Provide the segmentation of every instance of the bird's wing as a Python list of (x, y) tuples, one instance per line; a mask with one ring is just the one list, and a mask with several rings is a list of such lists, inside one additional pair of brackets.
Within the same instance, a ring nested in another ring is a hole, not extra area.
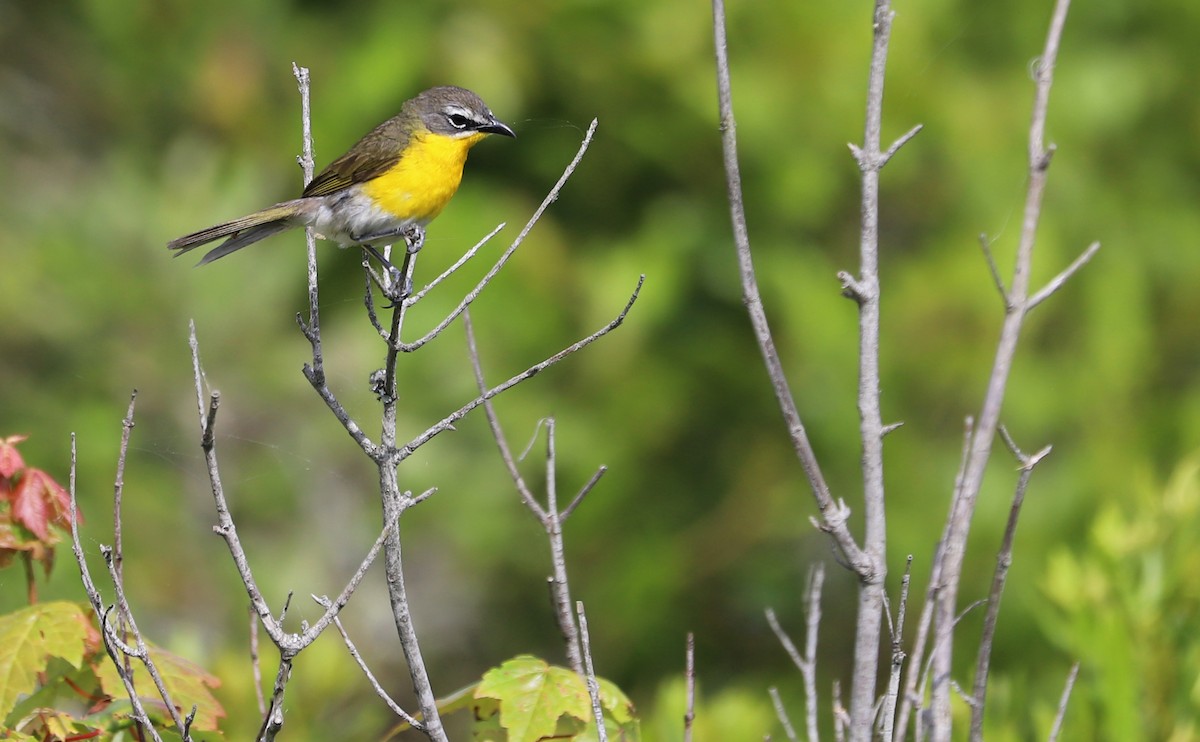
[(373, 179), (393, 167), (401, 158), (406, 142), (396, 140), (394, 126), (389, 132), (389, 120), (368, 134), (356, 145), (321, 171), (304, 189), (302, 197), (324, 196), (344, 189), (352, 185)]

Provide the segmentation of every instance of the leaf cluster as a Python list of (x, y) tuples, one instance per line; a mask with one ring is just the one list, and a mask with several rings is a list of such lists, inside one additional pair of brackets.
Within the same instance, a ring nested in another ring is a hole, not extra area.
[[(54, 547), (70, 529), (70, 507), (68, 493), (44, 470), (26, 465), (16, 446), (28, 437), (23, 435), (11, 435), (0, 439), (0, 568), (8, 567), (19, 554), (24, 560), (41, 562), (48, 576), (53, 565)], [(29, 589), (33, 591), (32, 576), (28, 575)]]
[[(0, 617), (0, 724), (9, 735), (2, 739), (43, 740), (120, 739), (125, 731), (135, 739), (128, 698), (117, 668), (103, 648), (94, 613), (74, 602), (58, 601), (29, 606)], [(150, 651), (173, 697), (197, 706), (192, 738), (198, 742), (225, 739), (217, 730), (225, 711), (211, 692), (221, 681), (185, 659), (156, 646)], [(172, 739), (173, 722), (143, 668), (129, 668), (150, 717), (165, 739)]]

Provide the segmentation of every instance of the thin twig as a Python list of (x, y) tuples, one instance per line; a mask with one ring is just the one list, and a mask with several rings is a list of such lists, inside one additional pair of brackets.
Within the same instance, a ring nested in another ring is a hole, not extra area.
[(76, 497), (77, 467), (76, 435), (72, 431), (71, 438), (71, 449), (69, 479), (70, 508), (69, 513), (70, 521), (73, 525), (71, 530), (72, 540), (72, 551), (81, 572), (81, 579), (90, 603), (98, 616), (102, 615), (104, 611), (104, 601), (91, 577), (82, 547), (79, 532), (78, 510)]
[(733, 110), (723, 0), (713, 0), (714, 36), (723, 157), (734, 239), (739, 264), (744, 302), (781, 411), (796, 453), (814, 494), (820, 514), (820, 528), (830, 533), (847, 563), (860, 577), (872, 575), (879, 568), (857, 544), (845, 522), (846, 508), (833, 498), (813, 450), (783, 369), (765, 313), (755, 274), (748, 233), (737, 150), (736, 122)]
[[(403, 299), (398, 299), (393, 303), (394, 311), (391, 327), (385, 339), (388, 345), (388, 368), (384, 371), (389, 379), (395, 377), (390, 368), (397, 362), (398, 353), (403, 350), (401, 339), (406, 318), (413, 304)], [(423, 244), (425, 238), (423, 228), (414, 227), (411, 237), (405, 236), (405, 250), (397, 279), (403, 287), (411, 287), (413, 283), (419, 254), (415, 249), (418, 244)], [(390, 297), (395, 290), (389, 277), (386, 283), (382, 283), (376, 278), (382, 293)], [(376, 276), (373, 270), (369, 272), (372, 277)], [(387, 272), (390, 277), (392, 272)]]
[[(954, 492), (942, 538), (936, 547), (930, 570), (930, 578), (918, 623), (917, 633), (912, 646), (912, 655), (904, 686), (904, 691), (900, 698), (893, 738), (894, 742), (903, 742), (906, 736), (909, 719), (914, 706), (919, 712), (922, 708), (923, 691), (917, 692), (918, 684), (924, 689), (924, 675), (913, 670), (925, 667), (924, 654), (928, 645), (938, 593), (941, 582), (942, 547), (961, 496), (966, 465), (969, 458), (974, 430), (974, 419), (969, 416), (964, 419), (962, 443), (959, 468), (956, 474)], [(918, 733), (915, 738), (920, 742), (921, 737)]]
[(687, 637), (685, 659), (685, 709), (683, 732), (683, 742), (692, 742), (692, 733), (695, 715), (696, 678), (695, 669), (695, 640), (693, 632), (688, 632)]
[(216, 456), (215, 437), (214, 430), (220, 403), (220, 392), (211, 392), (207, 409), (204, 403), (203, 374), (200, 363), (198, 342), (194, 322), (189, 322), (189, 344), (192, 354), (193, 376), (198, 403), (198, 409), (201, 431), (201, 446), (205, 459), (218, 522), (213, 528), (216, 533), (224, 538), (249, 596), (253, 610), (260, 619), (272, 641), (278, 644), (283, 640), (283, 629), (275, 620), (255, 581), (246, 555), (237, 536), (235, 527), (225, 495)]
[[(114, 533), (114, 548), (101, 547), (114, 587), (118, 617), (118, 627), (114, 628), (105, 621), (102, 629), (109, 634), (109, 639), (121, 648), (122, 662), (118, 663), (118, 669), (126, 680), (127, 688), (134, 693), (132, 659), (138, 659), (146, 669), (183, 740), (190, 742), (190, 726), (196, 712), (195, 707), (186, 718), (180, 716), (178, 707), (174, 702), (142, 636), (136, 624), (124, 590), (123, 557), (121, 549), (123, 528), (121, 504), (124, 486), (124, 470), (130, 443), (130, 435), (134, 425), (134, 411), (137, 392), (133, 391), (123, 424), (123, 431), (119, 450), (117, 473), (114, 485), (114, 504), (113, 511)], [(128, 647), (128, 640), (131, 635), (137, 648)], [(143, 722), (137, 721), (140, 728)]]
[(296, 79), (301, 99), (302, 154), (297, 157), (297, 163), (301, 166), (303, 175), (303, 183), (306, 187), (314, 176), (315, 166), (312, 131), (311, 125), (310, 88), (310, 78), (309, 69), (292, 62), (293, 75)]
[(421, 289), (405, 299), (405, 302), (411, 306), (423, 299), (429, 292), (458, 270), (467, 262), (477, 254), (479, 250), (498, 234), (507, 224), (502, 222), (482, 238), (469, 249), (453, 264), (437, 277), (427, 284)]
[(193, 375), (196, 397), (198, 416), (202, 437), (210, 435), (207, 423), (205, 397), (206, 378), (200, 364), (197, 334), (194, 319), (189, 319), (189, 348), (191, 352)]
[[(521, 473), (493, 406), (488, 399), (484, 404), (484, 410), (495, 441), (499, 449), (501, 458), (524, 504), (543, 525), (547, 518), (546, 512), (537, 501)], [(482, 394), (487, 389), (470, 313), (468, 309), (463, 315), (469, 357), (471, 361), (477, 385)]]
[[(113, 553), (113, 563), (115, 579), (123, 584), (123, 546), (122, 505), (124, 486), (124, 475), (131, 435), (134, 425), (134, 413), (137, 395), (136, 388), (131, 394), (126, 416), (122, 421), (122, 433), (113, 488), (113, 532), (114, 536)], [(132, 677), (132, 661), (130, 655), (125, 655), (122, 662), (124, 671)], [(118, 612), (118, 628), (124, 638), (125, 626), (123, 616)]]
[(767, 607), (765, 614), (769, 625), (776, 637), (796, 666), (799, 669), (803, 672), (806, 665), (806, 661), (799, 651), (790, 637), (781, 626), (773, 609)]
[(364, 305), (369, 321), (381, 338), (388, 339), (388, 330), (384, 328), (377, 315), (374, 302), (373, 280), (377, 285), (380, 279), (374, 272), (368, 257), (364, 254), (361, 264), (364, 270)]
[(123, 643), (109, 622), (109, 614), (115, 609), (115, 605), (111, 605), (96, 614), (101, 623), (101, 634), (107, 654), (118, 670), (118, 674), (125, 688), (133, 709), (132, 717), (142, 731), (149, 734), (155, 742), (163, 742), (151, 720), (133, 683), (133, 674), (125, 669), (123, 658), (133, 655), (137, 650)]
[[(297, 321), (311, 346), (312, 356), (311, 372), (316, 384), (324, 384), (323, 354), (320, 327), (318, 284), (318, 269), (315, 231), (311, 226), (305, 228), (307, 288), (308, 293), (309, 315), (306, 323), (297, 313)], [(296, 159), (302, 170), (302, 184), (305, 188), (314, 177), (315, 166), (311, 118), (310, 78), (308, 68), (300, 66), (293, 62), (292, 67), (301, 100), (302, 153)]]
[(1077, 677), (1080, 666), (1079, 662), (1075, 662), (1068, 675), (1058, 706), (1056, 716), (1048, 737), (1048, 742), (1056, 742), (1061, 731), (1065, 717), (1067, 707), (1072, 690)]
[(601, 478), (608, 470), (607, 465), (600, 465), (591, 478), (580, 489), (568, 505), (562, 511), (561, 516), (561, 520), (565, 523), (568, 518), (577, 508), (598, 483)]
[[(398, 512), (382, 526), (380, 534), (334, 602), (333, 606), (303, 632), (297, 634), (286, 632), (283, 627), (284, 612), (276, 619), (257, 584), (231, 514), (222, 483), (216, 454), (214, 430), (220, 403), (220, 394), (215, 392), (211, 396), (207, 412), (202, 411), (201, 426), (204, 431), (202, 446), (208, 470), (218, 522), (213, 529), (226, 543), (251, 602), (252, 609), (262, 622), (268, 635), (284, 655), (292, 657), (313, 642), (326, 628), (355, 591), (389, 536), (395, 532), (400, 513), (428, 496), (431, 490), (416, 498), (406, 496), (401, 498)], [(190, 340), (193, 356), (194, 381), (199, 395), (202, 390), (198, 343), (193, 326)]]
[(1008, 303), (1009, 299), (1008, 293), (991, 249), (992, 242), (985, 233), (979, 234), (979, 243), (991, 276), (999, 294), (1006, 307)]
[[(396, 703), (382, 686), (357, 649), (339, 618), (335, 618), (333, 622), (335, 627), (341, 635), (349, 653), (369, 681), (376, 693), (396, 715), (403, 719), (408, 725), (419, 731), (423, 730), (423, 725)], [(327, 609), (333, 605), (326, 596), (314, 596), (313, 598), (318, 604)]]
[(816, 655), (818, 643), (818, 632), (821, 616), (821, 599), (824, 577), (824, 563), (817, 562), (810, 571), (805, 601), (807, 610), (805, 648), (805, 664), (801, 669), (806, 695), (806, 726), (809, 742), (818, 742), (818, 704), (816, 680)]
[(903, 649), (903, 636), (911, 577), (913, 557), (910, 553), (907, 558), (904, 574), (901, 583), (901, 588), (896, 620), (891, 627), (891, 666), (888, 685), (881, 712), (881, 724), (882, 732), (880, 739), (890, 742), (894, 735), (895, 714), (901, 675), (906, 654)]
[[(552, 576), (548, 578), (551, 598), (560, 632), (564, 640), (568, 662), (577, 674), (583, 675), (584, 670), (579, 636), (573, 614), (562, 529), (562, 520), (557, 503), (557, 481), (554, 418), (544, 419), (547, 432), (547, 446), (546, 479), (547, 501), (544, 509), (538, 502), (520, 472), (491, 400), (484, 402), (484, 410), (502, 459), (524, 504), (531, 512), (547, 534), (551, 552)], [(468, 354), (473, 367), (477, 385), (481, 392), (486, 392), (486, 384), (469, 310), (463, 314), (468, 346)]]
[(917, 124), (902, 135), (881, 155), (879, 165), (881, 169), (898, 151), (902, 147), (923, 130), (923, 124)]
[(336, 398), (328, 386), (323, 374), (319, 374), (311, 365), (305, 364), (302, 368), (302, 372), (322, 400), (351, 437), (370, 458), (376, 459), (381, 455), (379, 447), (374, 443), (370, 439), (357, 423), (351, 418), (349, 414)]
[(401, 506), (399, 511), (391, 522), (384, 524), (379, 535), (341, 591), (321, 616), (301, 633), (297, 635), (296, 648), (297, 652), (315, 641), (330, 623), (334, 621), (353, 595), (389, 538), (395, 535), (398, 529), (399, 517), (403, 512), (432, 494), (436, 489), (430, 489), (415, 499), (406, 492), (401, 498)]
[(1012, 439), (1005, 427), (1001, 425), (998, 432), (1021, 467), (1000, 549), (997, 554), (996, 563), (980, 638), (972, 696), (974, 703), (971, 710), (970, 735), (971, 742), (983, 742), (983, 725), (991, 655), (1002, 597), (1008, 572), (1011, 566), (1016, 527), (1033, 469), (1051, 450), (1049, 446), (1032, 455), (1025, 455)]
[(122, 434), (113, 489), (114, 551), (115, 570), (118, 577), (123, 580), (123, 543), (121, 523), (122, 501), (124, 486), (124, 474), (131, 433), (135, 425), (134, 420), (134, 412), (137, 395), (136, 388), (131, 394), (126, 416), (122, 421)]
[(818, 696), (816, 686), (816, 654), (818, 643), (818, 633), (821, 616), (820, 599), (823, 587), (824, 573), (824, 564), (816, 563), (810, 570), (804, 600), (807, 614), (806, 622), (805, 650), (803, 656), (780, 624), (773, 610), (767, 609), (765, 613), (769, 626), (801, 674), (805, 691), (806, 715), (806, 732), (810, 742), (818, 742), (819, 736), (817, 719), (818, 709)]
[[(115, 562), (113, 549), (101, 545), (101, 552), (109, 569), (116, 596), (116, 604), (106, 608), (90, 574), (80, 541), (76, 492), (77, 462), (75, 434), (72, 434), (71, 448), (70, 497), (70, 518), (72, 537), (72, 548), (89, 601), (101, 623), (101, 633), (107, 653), (114, 664), (125, 687), (134, 711), (132, 715), (136, 723), (155, 740), (161, 740), (149, 716), (133, 683), (133, 674), (127, 658), (133, 657), (142, 662), (150, 675), (180, 735), (186, 742), (190, 741), (190, 726), (195, 710), (187, 718), (181, 717), (152, 659), (134, 620), (124, 592), (122, 574)], [(123, 489), (123, 463), (127, 457), (129, 442), (129, 432), (133, 426), (134, 392), (125, 420), (125, 431), (121, 443), (116, 491)], [(119, 630), (108, 623), (108, 615), (116, 609), (122, 626)], [(121, 532), (120, 510), (118, 506), (114, 511), (115, 533)], [(136, 648), (126, 643), (119, 634), (127, 634), (135, 639)]]
[[(943, 676), (936, 675), (937, 670), (936, 664), (941, 641), (952, 641), (954, 633), (959, 623), (972, 611), (986, 603), (986, 599), (979, 599), (966, 606), (960, 613), (956, 614), (947, 631), (939, 631), (934, 635), (929, 657), (920, 675), (919, 687), (935, 689), (940, 685), (950, 690), (958, 691), (963, 697), (968, 698), (951, 675)], [(925, 715), (929, 721), (930, 733), (923, 732), (918, 724), (914, 738), (919, 741), (934, 733), (937, 723), (935, 715), (936, 711), (931, 705)]]
[(798, 739), (794, 728), (790, 721), (777, 688), (773, 686), (768, 689), (774, 709), (777, 718), (783, 727), (787, 739), (796, 742)]
[(576, 608), (579, 624), (579, 631), (586, 672), (585, 676), (594, 716), (597, 726), (597, 736), (598, 742), (607, 742), (607, 731), (604, 721), (599, 685), (594, 670), (587, 623), (583, 601), (577, 601)]
[[(70, 462), (69, 485), (70, 504), (69, 515), (72, 525), (72, 551), (80, 570), (81, 580), (90, 604), (103, 628), (107, 626), (107, 617), (113, 606), (106, 607), (102, 597), (92, 577), (82, 548), (78, 515), (77, 492), (77, 458), (76, 435), (72, 432)], [(132, 674), (125, 671), (123, 656), (110, 638), (110, 632), (102, 630), (101, 635), (106, 652), (116, 668), (125, 688), (133, 709), (132, 718), (143, 726), (154, 740), (162, 742), (154, 728), (137, 692), (132, 682)]]
[(259, 649), (258, 633), (259, 623), (252, 607), (248, 607), (250, 655), (253, 678), (259, 715), (261, 717), (266, 715), (266, 708), (262, 685), (262, 676)]
[[(180, 734), (186, 742), (190, 742), (190, 735), (184, 719), (179, 713), (179, 708), (173, 701), (162, 676), (159, 672), (142, 635), (138, 628), (124, 590), (123, 581), (119, 579), (114, 563), (112, 550), (101, 546), (101, 552), (105, 559), (114, 587), (116, 609), (124, 626), (122, 631), (133, 638), (134, 644), (131, 648), (126, 641), (117, 637), (115, 629), (106, 623), (102, 628), (110, 632), (110, 639), (119, 642), (124, 655), (138, 659), (146, 669)], [(126, 670), (121, 674), (128, 674), (132, 679), (132, 672)]]
[(1100, 247), (1100, 243), (1097, 241), (1090, 244), (1071, 264), (1052, 279), (1040, 290), (1033, 295), (1027, 302), (1026, 306), (1028, 311), (1036, 307), (1063, 287), (1068, 280), (1091, 260)]
[(1029, 305), (1029, 289), (1034, 246), (1046, 184), (1046, 176), (1053, 150), (1045, 146), (1045, 128), (1054, 68), (1070, 0), (1057, 0), (1036, 74), (1035, 96), (1029, 131), (1028, 165), (1029, 177), (1021, 230), (1004, 319), (985, 396), (979, 414), (970, 456), (965, 471), (961, 503), (948, 526), (943, 547), (942, 583), (937, 602), (932, 697), (932, 742), (949, 742), (951, 735), (950, 680), (953, 652), (953, 620), (969, 531), (983, 477), (990, 455), (1018, 342)]
[(294, 591), (289, 590), (286, 596), (277, 618), (277, 623), (281, 625), (285, 623), (286, 617), (290, 607), (290, 605), (294, 596)]
[(850, 721), (849, 715), (842, 703), (841, 694), (840, 681), (834, 679), (832, 687), (832, 704), (834, 727), (834, 734), (835, 742), (844, 742)]
[(980, 706), (979, 701), (974, 697), (966, 692), (956, 680), (950, 679), (950, 685), (952, 689), (969, 708), (974, 709)]
[[(298, 313), (296, 318), (304, 335), (310, 342), (312, 353), (312, 362), (303, 366), (302, 371), (304, 375), (349, 434), (368, 456), (375, 458), (379, 455), (375, 446), (339, 402), (327, 385), (323, 362), (323, 350), (320, 329), (318, 282), (318, 268), (315, 232), (311, 226), (306, 228), (307, 279), (309, 315), (306, 323)], [(311, 117), (310, 82), (309, 70), (293, 62), (293, 74), (296, 79), (301, 99), (302, 154), (296, 159), (302, 168), (303, 183), (306, 187), (312, 179), (315, 171)]]
[(481, 405), (512, 387), (556, 364), (614, 330), (622, 324), (637, 299), (645, 280), (645, 275), (639, 277), (638, 283), (626, 304), (619, 314), (606, 325), (590, 335), (568, 346), (551, 356), (491, 388), (430, 427), (404, 445), (395, 450), (392, 455), (397, 462), (402, 461), (423, 445), (436, 436), (449, 429), (459, 420)]
[[(554, 417), (549, 417), (546, 422), (547, 438), (546, 482), (547, 503), (546, 508), (547, 520), (544, 524), (548, 537), (551, 551), (553, 575), (551, 579), (552, 589), (558, 608), (557, 612), (569, 619), (571, 601), (561, 520), (557, 502), (557, 486), (555, 424)], [(580, 639), (573, 631), (564, 632), (564, 639), (569, 662), (576, 673), (582, 673), (583, 667)], [(567, 624), (572, 625), (568, 619)]]

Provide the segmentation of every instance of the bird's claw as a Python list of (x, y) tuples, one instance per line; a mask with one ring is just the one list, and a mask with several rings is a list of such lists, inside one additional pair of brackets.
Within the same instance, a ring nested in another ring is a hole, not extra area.
[(403, 235), (405, 241), (408, 254), (415, 255), (423, 247), (425, 240), (425, 232), (423, 228), (419, 226), (413, 225), (406, 229)]
[(413, 294), (413, 283), (411, 277), (402, 276), (398, 269), (389, 265), (389, 283), (382, 291), (389, 302), (384, 308), (390, 309), (400, 304)]

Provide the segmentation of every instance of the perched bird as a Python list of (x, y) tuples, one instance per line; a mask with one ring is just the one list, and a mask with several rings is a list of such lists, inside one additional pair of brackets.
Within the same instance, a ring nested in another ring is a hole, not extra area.
[(478, 95), (461, 87), (444, 86), (428, 89), (403, 104), (399, 114), (379, 125), (323, 170), (305, 188), (301, 197), (274, 205), (248, 215), (173, 240), (167, 245), (177, 256), (221, 238), (226, 240), (208, 252), (198, 264), (208, 263), (275, 234), (294, 227), (312, 226), (320, 236), (344, 246), (359, 245), (379, 256), (370, 243), (388, 243), (417, 227), (423, 228), (442, 211), (459, 187), (468, 150), (489, 133), (515, 137), (512, 128), (497, 119)]

